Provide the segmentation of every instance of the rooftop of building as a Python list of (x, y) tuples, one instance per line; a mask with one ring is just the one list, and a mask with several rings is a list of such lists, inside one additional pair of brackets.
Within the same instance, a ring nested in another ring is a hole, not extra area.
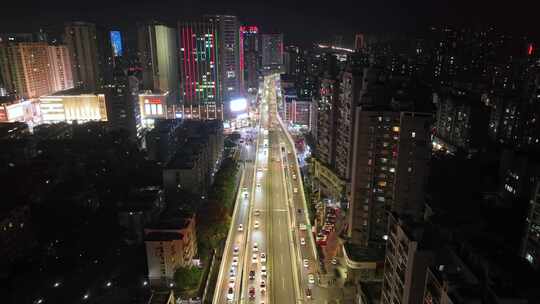
[(148, 241), (162, 241), (179, 240), (183, 239), (183, 235), (181, 233), (175, 232), (161, 232), (155, 231), (149, 233), (145, 235), (145, 240)]
[(94, 90), (90, 90), (83, 88), (72, 88), (66, 90), (58, 91), (46, 96), (42, 96), (42, 97), (53, 96), (69, 96), (88, 95), (96, 95), (100, 93)]
[(384, 260), (385, 250), (383, 249), (369, 247), (365, 247), (348, 242), (343, 245), (344, 246), (348, 256), (355, 262), (371, 262), (380, 261)]
[(194, 219), (194, 214), (190, 212), (182, 210), (166, 210), (161, 216), (159, 220), (153, 223), (149, 224), (146, 228), (160, 230), (158, 229), (169, 230), (178, 230), (186, 228)]
[(25, 133), (29, 131), (28, 126), (26, 123), (22, 122), (0, 122), (0, 138), (5, 139), (9, 138), (14, 139), (20, 136), (21, 132)]

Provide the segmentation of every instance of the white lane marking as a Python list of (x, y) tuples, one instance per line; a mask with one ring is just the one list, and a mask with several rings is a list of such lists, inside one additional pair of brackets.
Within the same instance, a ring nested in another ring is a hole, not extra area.
[(283, 254), (280, 255), (281, 264), (283, 265)]
[(282, 234), (279, 234), (280, 238), (280, 243), (282, 243)]
[(282, 281), (283, 289), (285, 289), (285, 282), (283, 277), (282, 276)]

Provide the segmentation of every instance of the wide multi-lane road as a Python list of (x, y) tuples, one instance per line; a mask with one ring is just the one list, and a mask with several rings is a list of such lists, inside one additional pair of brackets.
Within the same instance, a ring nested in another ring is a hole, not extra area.
[(242, 168), (241, 190), (238, 195), (218, 278), (214, 299), (214, 303), (294, 303), (311, 302), (311, 295), (316, 298), (319, 292), (313, 289), (316, 285), (318, 267), (313, 238), (309, 230), (302, 187), (294, 151), (294, 146), (278, 116), (276, 102), (278, 89), (275, 76), (265, 77), (259, 110), (260, 118), (256, 126), (250, 133), (254, 140), (252, 145), (243, 145), (241, 159), (246, 161)]

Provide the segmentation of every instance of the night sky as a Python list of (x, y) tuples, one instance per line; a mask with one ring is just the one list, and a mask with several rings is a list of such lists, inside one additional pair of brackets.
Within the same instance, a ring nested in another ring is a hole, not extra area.
[(251, 1), (155, 0), (92, 0), (78, 1), (56, 0), (43, 1), (33, 0), (3, 0), (1, 6), (3, 12), (0, 19), (0, 32), (28, 31), (61, 23), (66, 20), (84, 20), (97, 22), (107, 25), (130, 25), (133, 21), (151, 18), (167, 21), (210, 13), (236, 14), (247, 23), (259, 24), (264, 32), (284, 32), (288, 43), (304, 43), (316, 40), (327, 39), (336, 35), (341, 35), (348, 39), (356, 32), (374, 33), (391, 32), (415, 32), (425, 29), (429, 25), (439, 25), (444, 24), (466, 26), (494, 25), (502, 31), (508, 31), (516, 34), (531, 35), (536, 38), (540, 32), (540, 1), (528, 0), (501, 1), (497, 0), (425, 0), (407, 1), (403, 0), (311, 1)]

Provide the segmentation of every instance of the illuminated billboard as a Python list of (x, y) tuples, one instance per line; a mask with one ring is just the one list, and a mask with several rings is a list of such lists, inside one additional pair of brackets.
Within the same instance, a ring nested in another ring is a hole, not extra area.
[(239, 98), (230, 101), (230, 108), (231, 112), (238, 112), (245, 111), (247, 108), (247, 100), (244, 98)]
[(121, 33), (120, 31), (110, 31), (110, 38), (113, 51), (113, 53), (115, 57), (122, 56), (123, 52), (122, 42)]
[(82, 122), (95, 121), (107, 121), (105, 98), (104, 94), (81, 94), (79, 95), (53, 95), (40, 97), (40, 107), (43, 123), (71, 122), (74, 121)]

